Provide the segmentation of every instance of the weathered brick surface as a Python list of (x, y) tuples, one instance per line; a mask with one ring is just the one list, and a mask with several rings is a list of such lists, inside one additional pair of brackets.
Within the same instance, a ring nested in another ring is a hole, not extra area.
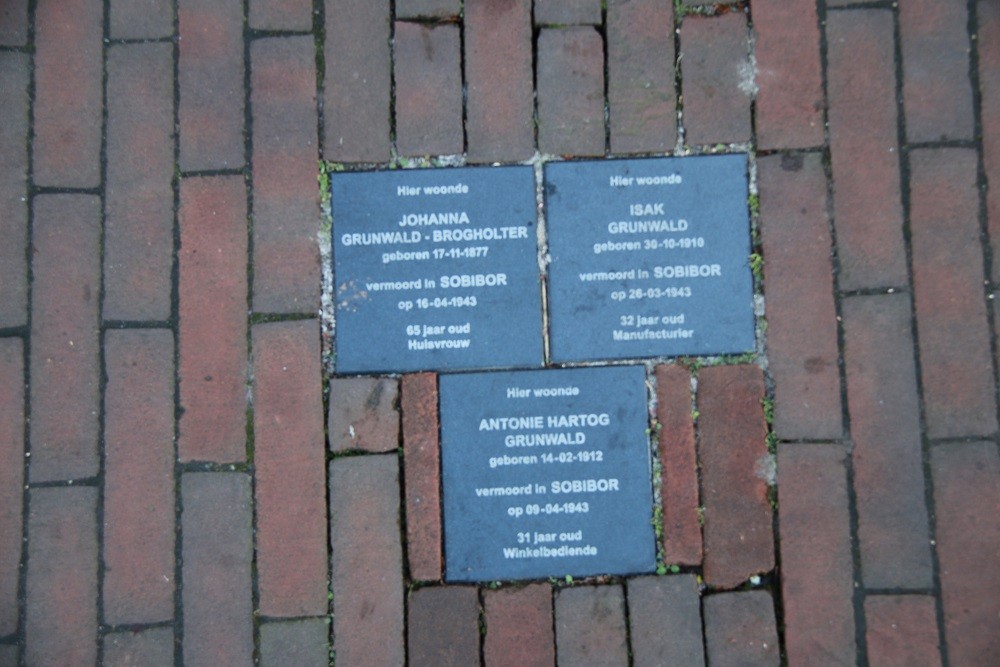
[[(933, 597), (921, 595), (894, 596), (868, 596), (864, 604), (866, 627), (866, 640), (869, 665), (899, 665), (932, 667), (941, 664)], [(975, 664), (957, 662), (954, 664)]]
[(518, 588), (484, 591), (485, 622), (487, 631), (483, 643), (483, 655), (485, 663), (491, 667), (550, 667), (555, 664), (555, 653), (552, 618), (552, 591), (549, 585), (542, 582)]
[(601, 24), (602, 3), (598, 0), (536, 0), (534, 8), (534, 20), (536, 24), (568, 25), (573, 24), (588, 24), (597, 25)]
[(109, 0), (109, 22), (110, 36), (114, 39), (152, 39), (170, 37), (173, 33), (173, 8), (170, 0)]
[(474, 587), (457, 586), (420, 588), (409, 595), (408, 608), (408, 664), (418, 667), (465, 667), (479, 664), (479, 615), (477, 591)]
[(944, 630), (950, 664), (956, 665), (987, 664), (1000, 653), (1000, 635), (996, 631), (998, 601), (1000, 597), (1000, 575), (996, 567), (1000, 538), (1000, 483), (1000, 463), (995, 442), (977, 442), (937, 446), (932, 449), (931, 461), (936, 511), (936, 534), (945, 625)]
[(101, 44), (103, 14), (101, 0), (39, 0), (35, 10), (35, 69), (33, 159), (33, 177), (36, 185), (82, 187), (96, 187), (100, 180), (102, 60)]
[[(676, 97), (675, 93), (673, 12), (670, 4), (647, 0), (613, 0), (607, 4), (607, 54), (610, 148), (612, 153), (647, 152), (662, 152), (672, 149), (676, 141)], [(540, 8), (544, 3), (536, 6), (536, 22)], [(601, 16), (598, 7), (597, 20)]]
[(899, 5), (899, 19), (903, 73), (903, 91), (907, 138), (913, 142), (955, 139), (971, 139), (973, 134), (973, 102), (971, 85), (969, 79), (969, 42), (967, 4), (958, 0), (912, 0)]
[(684, 101), (683, 123), (686, 144), (710, 144), (748, 141), (751, 136), (750, 102), (754, 84), (753, 71), (750, 65), (747, 23), (743, 12), (733, 12), (717, 17), (688, 16), (681, 25), (681, 51), (682, 93)]
[(325, 57), (326, 67), (324, 104), (325, 124), (324, 157), (329, 160), (345, 162), (384, 162), (390, 158), (390, 113), (391, 57), (389, 43), (391, 22), (389, 0), (355, 0), (348, 3), (328, 1), (325, 16)]
[(9, 665), (20, 665), (20, 651), (18, 645), (5, 644), (0, 646), (0, 664)]
[(395, 7), (395, 14), (397, 18), (404, 19), (427, 17), (450, 17), (457, 16), (460, 12), (460, 0), (397, 0)]
[(330, 380), (329, 419), (330, 448), (334, 451), (363, 450), (373, 452), (383, 452), (395, 450), (399, 447), (399, 414), (396, 409), (398, 397), (398, 384), (396, 380), (387, 378), (362, 377), (358, 378), (334, 378)]
[(558, 29), (543, 29), (538, 38), (537, 54), (538, 139), (540, 152), (546, 153), (586, 155), (603, 155), (605, 148), (604, 104), (604, 74), (603, 43), (599, 34), (590, 26)]
[(803, 155), (773, 155), (758, 159), (758, 177), (764, 256), (764, 279), (767, 301), (769, 367), (775, 382), (774, 431), (782, 439), (811, 438), (839, 438), (843, 433), (840, 378), (838, 366), (837, 329), (831, 272), (831, 245), (827, 213), (827, 186), (820, 154)]
[(952, 437), (991, 434), (997, 430), (989, 325), (983, 297), (983, 271), (980, 235), (976, 153), (966, 149), (913, 150), (910, 154), (910, 214), (914, 291), (917, 319), (927, 432), (930, 437)]
[(767, 479), (772, 463), (766, 447), (766, 429), (761, 402), (764, 396), (763, 376), (759, 368), (752, 366), (720, 366), (702, 369), (698, 382), (699, 438), (698, 449), (701, 467), (704, 514), (704, 580), (713, 586), (735, 587), (752, 575), (771, 570), (774, 565), (774, 550), (772, 530), (772, 511), (767, 495)]
[(188, 171), (241, 168), (245, 163), (244, 118), (244, 58), (242, 5), (224, 0), (178, 0), (177, 7), (179, 22), (179, 121), (180, 169)]
[(759, 149), (799, 148), (824, 144), (823, 109), (824, 105), (820, 61), (820, 40), (815, 3), (808, 0), (758, 0), (753, 6), (756, 66), (756, 82), (759, 88), (756, 98), (756, 135)]
[(95, 475), (98, 470), (97, 448), (99, 397), (98, 338), (98, 307), (100, 291), (100, 203), (97, 197), (85, 195), (47, 195), (34, 198), (32, 315), (30, 368), (31, 376), (31, 451), (30, 481), (34, 482), (81, 478)]
[(704, 652), (702, 638), (702, 626), (698, 585), (694, 574), (664, 577), (642, 577), (628, 580), (627, 585), (631, 644), (633, 655), (633, 664), (637, 667), (654, 667), (664, 665), (684, 665), (695, 667), (704, 665)]
[(107, 59), (107, 98), (108, 102), (106, 211), (104, 269), (105, 283), (103, 314), (107, 320), (167, 320), (171, 314), (174, 199), (171, 183), (174, 169), (173, 70), (172, 44), (120, 44), (109, 48)]
[(21, 46), (26, 42), (28, 26), (28, 0), (9, 0), (0, 5), (0, 45), (9, 46)]
[[(981, 96), (981, 119), (984, 168), (989, 185), (986, 196), (989, 234), (994, 258), (1000, 257), (1000, 115), (986, 111), (1000, 108), (1000, 4), (989, 0), (980, 0), (977, 5), (978, 31), (976, 45), (978, 50), (979, 88)], [(1000, 261), (993, 260), (992, 271), (994, 282), (1000, 282)]]
[(139, 631), (124, 631), (109, 633), (103, 637), (103, 664), (107, 667), (170, 667), (175, 664), (174, 647), (174, 630), (169, 627), (158, 627)]
[(441, 578), (441, 561), (440, 464), (437, 378), (434, 373), (404, 374), (401, 385), (401, 403), (406, 501), (407, 553), (410, 577), (415, 580), (436, 580)]
[(462, 114), (462, 83), (460, 38), (458, 26), (448, 24), (435, 27), (415, 23), (395, 22), (395, 80), (396, 139), (397, 151), (402, 155), (462, 154), (464, 146)]
[(253, 651), (252, 602), (251, 595), (252, 519), (250, 477), (241, 473), (185, 473), (181, 479), (183, 552), (182, 559), (184, 626), (183, 658), (186, 665), (251, 664)]
[(0, 542), (6, 546), (0, 551), (0, 636), (13, 634), (17, 631), (18, 619), (18, 591), (19, 569), (22, 553), (22, 522), (24, 475), (24, 400), (23, 345), (19, 338), (0, 338)]
[(282, 667), (286, 666), (317, 667), (329, 665), (329, 624), (322, 618), (281, 622), (271, 622), (260, 624), (260, 666), (265, 667)]
[(33, 665), (74, 665), (95, 664), (97, 653), (97, 592), (98, 552), (96, 524), (97, 488), (34, 488), (30, 493), (28, 523), (29, 530), (25, 640), (25, 663)]
[(904, 285), (907, 281), (900, 194), (895, 89), (895, 71), (893, 61), (893, 20), (890, 12), (881, 10), (830, 12), (827, 19), (828, 67), (828, 115), (832, 171), (835, 181), (833, 191), (835, 222), (840, 269), (839, 284), (841, 289)]
[(5, 240), (0, 246), (0, 327), (14, 327), (24, 325), (27, 320), (27, 272), (26, 257), (28, 206), (27, 199), (27, 148), (29, 59), (27, 55), (9, 52), (0, 52), (0, 155), (5, 156), (0, 162), (0, 209), (4, 212), (0, 219), (0, 235)]
[(181, 460), (206, 460), (220, 462), (242, 461), (245, 457), (246, 399), (246, 339), (247, 243), (245, 186), (241, 177), (207, 177), (182, 180), (180, 191), (180, 234), (179, 281), (180, 303), (179, 341), (180, 363), (179, 374), (181, 413), (179, 428), (179, 453)]
[(312, 14), (313, 4), (310, 0), (252, 0), (249, 4), (249, 25), (254, 28), (273, 30), (280, 30), (311, 31), (313, 20)]
[(785, 646), (789, 664), (853, 665), (856, 657), (853, 599), (853, 565), (846, 463), (847, 451), (843, 446), (830, 444), (780, 444), (778, 455), (778, 475), (782, 597), (784, 605)]
[(371, 664), (386, 665), (403, 664), (406, 655), (404, 645), (404, 610), (401, 539), (399, 525), (398, 460), (395, 455), (375, 455), (371, 456), (338, 458), (329, 463), (329, 476), (331, 564), (331, 583), (333, 595), (333, 634), (337, 660), (343, 664)]
[(510, 161), (525, 160), (533, 154), (535, 145), (531, 7), (531, 0), (512, 0), (503, 3), (489, 2), (470, 2), (464, 8), (464, 31), (466, 99), (467, 158), (473, 162)]
[(257, 505), (257, 570), (260, 593), (260, 611), (267, 616), (299, 616), (324, 614), (327, 607), (327, 567), (323, 424), (319, 325), (313, 320), (256, 325), (252, 332), (253, 359), (255, 498)]
[(608, 666), (628, 664), (624, 595), (621, 587), (617, 585), (569, 587), (559, 591), (555, 598), (555, 621), (556, 647), (559, 665), (579, 665)]
[(864, 584), (870, 588), (930, 587), (932, 580), (922, 464), (909, 300), (905, 294), (856, 297), (845, 300), (843, 306), (848, 402), (854, 447), (853, 458), (858, 517), (858, 529)]
[(780, 665), (780, 652), (775, 624), (773, 602), (769, 593), (762, 590), (712, 595), (703, 600), (705, 632), (705, 643), (709, 665)]
[(315, 49), (312, 36), (256, 40), (251, 47), (251, 71), (253, 126), (253, 309), (258, 312), (315, 313), (319, 303), (320, 269), (316, 232), (319, 216), (316, 174), (318, 154), (316, 95)]
[(698, 467), (692, 411), (690, 374), (684, 367), (677, 365), (661, 365), (656, 367), (657, 397), (656, 417), (661, 426), (659, 434), (659, 455), (662, 468), (661, 483), (663, 522), (664, 560), (670, 564), (700, 565), (702, 558), (702, 535), (699, 513)]

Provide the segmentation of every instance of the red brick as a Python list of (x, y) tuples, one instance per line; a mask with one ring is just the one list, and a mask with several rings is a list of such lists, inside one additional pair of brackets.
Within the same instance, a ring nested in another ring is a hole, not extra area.
[(903, 91), (907, 137), (912, 142), (962, 139), (971, 139), (973, 135), (973, 105), (971, 85), (969, 79), (969, 40), (967, 3), (957, 0), (910, 0), (899, 5), (899, 23), (903, 72)]
[(255, 40), (251, 47), (253, 132), (253, 250), (254, 256), (253, 307), (256, 312), (281, 313), (314, 313), (318, 311), (320, 278), (319, 251), (316, 235), (319, 216), (318, 188), (316, 179), (318, 158), (315, 57), (315, 49), (312, 36)]
[(759, 149), (801, 148), (822, 145), (824, 141), (823, 109), (824, 105), (820, 59), (820, 37), (815, 3), (808, 0), (758, 0), (753, 5), (756, 66), (756, 81), (759, 88), (756, 98), (756, 135)]
[(698, 447), (702, 478), (702, 500), (705, 510), (704, 540), (705, 544), (704, 571), (705, 581), (714, 586), (730, 588), (739, 585), (751, 575), (769, 571), (774, 567), (772, 512), (768, 497), (768, 478), (772, 463), (766, 447), (766, 427), (761, 402), (764, 396), (763, 376), (759, 368), (752, 366), (720, 366), (702, 369), (698, 377), (699, 442)]
[(391, 21), (389, 0), (354, 0), (330, 5), (325, 14), (325, 128), (324, 157), (329, 160), (348, 162), (384, 162), (390, 158), (390, 118), (391, 56), (389, 44)]
[(261, 613), (270, 616), (300, 616), (325, 614), (327, 607), (327, 567), (325, 490), (320, 331), (316, 320), (259, 324), (252, 331), (253, 356), (255, 497), (257, 508), (257, 571), (259, 583)]
[(989, 664), (1000, 652), (1000, 636), (997, 632), (997, 602), (1000, 598), (1000, 575), (996, 566), (1000, 544), (1000, 484), (1000, 463), (995, 442), (977, 442), (937, 446), (932, 449), (931, 460), (936, 511), (936, 535), (945, 626), (944, 630), (950, 664), (956, 665)]
[(780, 545), (782, 569), (781, 584), (784, 607), (785, 646), (789, 664), (826, 664), (853, 665), (856, 657), (853, 599), (853, 563), (846, 462), (847, 452), (843, 446), (830, 444), (780, 444), (778, 453)]
[(97, 655), (97, 592), (98, 552), (96, 524), (97, 489), (92, 487), (34, 489), (30, 492), (28, 526), (29, 531), (25, 639), (25, 663), (33, 665), (72, 665), (95, 664)]
[(101, 0), (38, 0), (35, 12), (35, 77), (33, 141), (33, 176), (35, 184), (44, 186), (97, 187), (100, 181), (102, 78), (102, 41), (103, 13)]
[(242, 5), (224, 0), (178, 0), (179, 38), (179, 121), (180, 169), (187, 171), (241, 168), (245, 163), (244, 120), (244, 75), (243, 14)]
[(246, 337), (247, 246), (245, 186), (241, 177), (209, 177), (182, 180), (180, 188), (180, 238), (179, 277), (180, 309), (179, 334), (180, 359), (179, 378), (182, 413), (179, 426), (179, 453), (181, 460), (242, 461), (245, 457), (246, 399)]
[(403, 375), (401, 390), (401, 402), (406, 503), (407, 551), (410, 578), (414, 580), (437, 580), (441, 578), (441, 561), (440, 464), (437, 377), (432, 373)]
[[(1000, 108), (1000, 4), (989, 0), (980, 0), (977, 5), (978, 31), (976, 43), (978, 50), (979, 89), (981, 96), (981, 109), (987, 110)], [(993, 258), (1000, 258), (1000, 115), (984, 111), (981, 115), (983, 160), (986, 177), (989, 184), (986, 194), (989, 235), (991, 240)], [(1000, 261), (992, 261), (993, 282), (1000, 282)]]
[(454, 25), (429, 26), (415, 23), (395, 22), (395, 81), (396, 145), (400, 155), (421, 155), (458, 154), (463, 152), (462, 89), (461, 56), (459, 29)]
[(105, 285), (103, 317), (114, 320), (167, 320), (171, 314), (174, 204), (172, 186), (174, 161), (173, 78), (172, 44), (119, 44), (108, 49), (107, 99), (108, 103), (106, 211), (104, 267)]
[(477, 590), (472, 587), (431, 587), (414, 590), (409, 596), (408, 611), (408, 664), (418, 667), (465, 667), (479, 664), (479, 611)]
[(337, 660), (343, 664), (399, 665), (405, 661), (404, 634), (404, 607), (399, 506), (398, 461), (395, 455), (368, 456), (337, 458), (330, 463), (329, 478), (331, 567), (331, 584), (333, 595), (333, 635)]
[(313, 23), (313, 4), (311, 0), (251, 0), (249, 7), (249, 25), (254, 28), (270, 30), (312, 31)]
[(676, 103), (674, 65), (674, 34), (672, 5), (652, 0), (612, 0), (607, 7), (607, 40), (608, 98), (611, 153), (664, 152), (672, 149), (676, 141)]
[(691, 396), (691, 380), (689, 372), (680, 365), (656, 366), (657, 398), (656, 418), (661, 426), (659, 434), (659, 452), (661, 467), (661, 487), (663, 519), (664, 560), (670, 564), (700, 565), (702, 560), (702, 536), (699, 512), (698, 464), (695, 443)]
[(123, 631), (106, 634), (103, 639), (103, 664), (107, 667), (131, 667), (141, 665), (145, 667), (170, 667), (175, 664), (174, 649), (174, 632), (172, 627), (159, 627), (138, 631)]
[(534, 8), (534, 20), (536, 24), (562, 25), (581, 24), (599, 25), (602, 21), (602, 3), (598, 0), (536, 0)]
[(846, 290), (870, 287), (904, 285), (908, 281), (902, 232), (902, 213), (900, 196), (892, 13), (881, 10), (830, 12), (827, 19), (828, 63), (828, 116), (832, 170), (834, 181), (833, 199), (840, 266), (839, 287)]
[(704, 599), (705, 642), (709, 665), (780, 665), (780, 655), (774, 617), (773, 604), (770, 594), (762, 590), (713, 595)]
[(848, 400), (854, 446), (853, 463), (858, 516), (858, 533), (864, 583), (868, 588), (926, 588), (932, 584), (927, 515), (924, 493), (918, 403), (908, 296), (896, 295), (855, 297), (845, 300), (843, 309)]
[(109, 17), (110, 36), (114, 39), (154, 39), (173, 36), (173, 6), (169, 0), (109, 0)]
[(532, 0), (509, 0), (505, 2), (469, 2), (464, 8), (464, 29), (466, 100), (467, 156), (470, 162), (517, 161), (529, 159), (535, 151), (533, 43), (531, 17)]
[(764, 255), (764, 282), (767, 293), (767, 303), (769, 367), (775, 382), (774, 431), (782, 439), (840, 438), (843, 432), (840, 378), (838, 365), (837, 328), (831, 273), (831, 244), (827, 213), (827, 185), (819, 153), (806, 155), (774, 155), (758, 159), (758, 171)]
[[(0, 218), (0, 236), (4, 241), (0, 246), (0, 328), (22, 326), (27, 322), (27, 262), (26, 258), (28, 209), (27, 196), (27, 164), (29, 57), (25, 54), (0, 51), (0, 153), (4, 158), (0, 163), (0, 208), (4, 213)], [(0, 13), (5, 5), (0, 5)]]
[(866, 640), (869, 665), (903, 665), (916, 667), (940, 665), (941, 660), (938, 648), (938, 635), (935, 617), (934, 599), (928, 596), (908, 595), (904, 596), (868, 596), (864, 605), (866, 621)]
[(86, 195), (42, 195), (34, 199), (32, 316), (31, 339), (31, 452), (30, 481), (35, 482), (83, 478), (95, 475), (98, 470), (97, 442), (98, 438), (99, 384), (98, 350), (99, 344), (98, 308), (100, 291), (100, 202), (97, 197)]
[(687, 665), (693, 667), (704, 666), (704, 654), (702, 638), (702, 626), (698, 585), (694, 574), (663, 577), (644, 577), (629, 579), (627, 583), (631, 643), (635, 667), (655, 667), (663, 665)]
[(555, 619), (556, 647), (559, 664), (574, 665), (628, 665), (628, 659), (624, 595), (621, 587), (617, 585), (571, 587), (560, 590), (555, 597)]
[(603, 155), (605, 151), (603, 42), (599, 34), (591, 26), (559, 29), (543, 29), (538, 38), (537, 54), (538, 124), (539, 150), (545, 153), (589, 155)]
[(930, 437), (984, 436), (996, 432), (995, 389), (992, 371), (989, 324), (983, 298), (983, 273), (977, 180), (977, 157), (974, 151), (963, 149), (914, 150), (910, 154), (910, 214), (913, 275), (927, 431)]
[(252, 537), (252, 503), (249, 477), (241, 473), (185, 473), (181, 479), (183, 552), (182, 559), (184, 627), (183, 659), (185, 665), (251, 664), (253, 644), (251, 581)]
[(444, 18), (458, 16), (460, 12), (460, 0), (397, 0), (395, 7), (396, 18), (403, 19), (408, 19), (425, 17)]
[(484, 639), (483, 652), (485, 663), (491, 667), (550, 667), (555, 664), (555, 659), (552, 617), (552, 591), (550, 585), (536, 582), (525, 587), (485, 591), (484, 596), (486, 635)]
[(753, 71), (749, 61), (749, 39), (746, 18), (740, 11), (716, 17), (688, 16), (681, 25), (681, 53), (684, 138), (687, 144), (710, 144), (748, 141), (751, 137), (750, 105), (754, 87)]
[(22, 553), (22, 522), (24, 475), (24, 403), (23, 346), (21, 339), (4, 337), (0, 342), (0, 542), (6, 546), (0, 552), (0, 636), (15, 634), (18, 624), (18, 599), (19, 571)]
[(105, 622), (114, 625), (166, 621), (173, 618), (175, 518), (171, 509), (174, 505), (174, 402), (173, 333), (167, 330), (108, 331), (105, 336), (105, 366), (107, 378), (105, 393), (104, 559), (106, 568), (103, 589)]
[(0, 5), (0, 45), (7, 46), (22, 46), (27, 42), (28, 19), (28, 0), (9, 0)]
[(397, 410), (398, 384), (395, 379), (367, 377), (352, 378), (334, 378), (330, 380), (329, 417), (329, 428), (330, 450), (337, 451), (362, 450), (372, 452), (386, 452), (398, 449), (400, 424)]
[(283, 665), (316, 666), (325, 665), (330, 663), (329, 648), (329, 624), (323, 619), (305, 619), (295, 621), (262, 623), (260, 627), (260, 664), (264, 667), (279, 667)]

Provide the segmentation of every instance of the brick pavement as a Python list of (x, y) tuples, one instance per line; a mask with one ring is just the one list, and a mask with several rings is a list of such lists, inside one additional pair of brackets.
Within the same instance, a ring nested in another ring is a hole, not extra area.
[[(9, 0), (0, 3), (0, 452), (0, 665), (319, 665), (460, 665), (992, 664), (1000, 652), (1000, 470), (997, 381), (1000, 274), (1000, 7), (996, 1), (758, 0), (722, 5), (700, 0), (245, 0)], [(442, 581), (437, 386), (434, 372), (361, 379), (330, 375), (331, 325), (321, 297), (319, 159), (348, 170), (406, 166), (422, 155), (476, 163), (710, 152), (750, 153), (756, 250), (764, 259), (759, 355), (728, 359), (647, 359), (662, 504), (659, 575), (453, 586)]]

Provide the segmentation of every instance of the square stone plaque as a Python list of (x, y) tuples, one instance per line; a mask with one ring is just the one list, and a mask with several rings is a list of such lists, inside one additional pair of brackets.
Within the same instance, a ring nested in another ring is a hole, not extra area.
[(446, 579), (450, 581), (485, 581), (653, 572), (655, 565), (655, 535), (651, 521), (653, 508), (645, 374), (640, 366), (467, 374), (445, 374), (440, 377), (441, 448), (443, 490)]
[(339, 373), (397, 372), (428, 370), (539, 366), (542, 362), (541, 292), (537, 256), (535, 181), (531, 166), (340, 173), (331, 174), (336, 332), (336, 368)]
[(552, 360), (556, 362), (683, 355), (709, 355), (753, 351), (755, 342), (752, 277), (749, 265), (750, 247), (746, 156), (742, 155), (550, 163), (544, 168), (549, 254), (549, 298)]

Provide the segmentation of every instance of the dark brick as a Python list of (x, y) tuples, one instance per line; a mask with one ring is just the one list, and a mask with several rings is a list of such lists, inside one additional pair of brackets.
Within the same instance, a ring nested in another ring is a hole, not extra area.
[(504, 2), (470, 2), (464, 7), (467, 155), (470, 162), (518, 161), (530, 158), (535, 152), (534, 94), (533, 85), (531, 0), (508, 0)]
[(0, 646), (0, 664), (13, 666), (20, 665), (20, 653), (19, 646), (15, 645), (4, 644)]
[(241, 473), (185, 473), (181, 479), (183, 552), (182, 557), (184, 628), (183, 656), (185, 665), (251, 664), (253, 644), (251, 581), (252, 537), (252, 506), (250, 477)]
[[(864, 606), (866, 621), (866, 640), (869, 665), (902, 665), (917, 667), (941, 665), (938, 643), (939, 644), (933, 597), (920, 595), (899, 596), (870, 596), (866, 598)], [(974, 664), (957, 662), (954, 664)]]
[(603, 43), (599, 34), (591, 27), (543, 29), (538, 37), (537, 56), (538, 124), (539, 150), (545, 153), (587, 155), (603, 155), (605, 149), (603, 53)]
[(7, 46), (21, 46), (26, 43), (28, 26), (28, 0), (8, 0), (0, 4), (0, 45)]
[(838, 438), (843, 434), (840, 377), (838, 365), (837, 328), (831, 273), (831, 244), (827, 213), (827, 185), (819, 153), (801, 156), (775, 155), (759, 158), (758, 167), (767, 303), (769, 367), (775, 382), (774, 430), (781, 439)]
[(534, 8), (534, 18), (535, 24), (561, 25), (586, 24), (599, 25), (602, 21), (602, 3), (598, 0), (536, 0)]
[(936, 511), (936, 535), (945, 626), (944, 630), (950, 664), (969, 665), (987, 664), (1000, 654), (1000, 634), (996, 633), (997, 603), (1000, 598), (1000, 577), (996, 565), (1000, 540), (1000, 484), (1000, 463), (995, 442), (977, 442), (937, 446), (932, 449), (931, 460)]
[[(979, 0), (977, 7), (978, 31), (976, 43), (978, 50), (979, 89), (981, 96), (981, 109), (987, 110), (1000, 108), (1000, 4), (990, 0)], [(983, 159), (985, 172), (989, 185), (986, 195), (989, 234), (991, 241), (993, 258), (1000, 258), (1000, 115), (993, 113), (981, 113)], [(992, 261), (993, 282), (1000, 282), (1000, 261)]]
[(383, 452), (395, 450), (399, 447), (399, 414), (396, 409), (398, 396), (398, 383), (395, 379), (358, 377), (360, 378), (334, 378), (330, 380), (329, 409), (329, 429), (330, 449), (334, 451), (362, 450), (373, 452)]
[(478, 596), (475, 587), (425, 587), (414, 591), (409, 595), (408, 610), (408, 664), (418, 667), (465, 667), (479, 664), (479, 619)]
[(114, 39), (153, 39), (173, 36), (173, 8), (170, 0), (109, 0), (109, 18), (110, 36)]
[(96, 517), (97, 489), (92, 487), (34, 489), (30, 492), (28, 526), (29, 531), (25, 639), (25, 663), (31, 665), (74, 665), (95, 664), (97, 653), (97, 592), (98, 554)]
[(313, 24), (313, 3), (309, 0), (251, 0), (249, 7), (249, 25), (254, 28), (273, 30), (286, 30), (311, 31)]
[(835, 184), (833, 198), (838, 251), (840, 263), (839, 287), (846, 290), (870, 287), (904, 285), (908, 281), (903, 240), (899, 177), (892, 13), (881, 10), (830, 12), (827, 19), (828, 61), (828, 116), (832, 170)]
[(35, 482), (84, 478), (98, 472), (97, 444), (99, 399), (98, 333), (98, 309), (100, 290), (100, 200), (94, 195), (44, 195), (34, 198), (32, 316), (31, 339), (31, 452), (30, 481)]
[(208, 177), (182, 180), (180, 188), (180, 211), (179, 295), (180, 307), (179, 335), (180, 357), (179, 380), (182, 412), (179, 427), (179, 456), (183, 461), (204, 460), (220, 462), (242, 461), (245, 455), (246, 401), (246, 333), (247, 247), (245, 186), (242, 177)]
[(401, 387), (401, 402), (406, 502), (407, 553), (410, 577), (415, 580), (437, 580), (441, 578), (441, 559), (440, 464), (437, 377), (432, 373), (403, 375)]
[(764, 396), (764, 385), (761, 370), (754, 366), (719, 366), (702, 369), (698, 379), (699, 440), (698, 449), (701, 468), (704, 512), (704, 577), (710, 585), (729, 588), (739, 585), (751, 575), (769, 571), (775, 566), (771, 507), (768, 497), (768, 483), (773, 461), (766, 447), (766, 427), (761, 402)]
[(853, 458), (858, 517), (858, 531), (864, 583), (868, 588), (926, 588), (932, 584), (928, 528), (921, 457), (918, 403), (908, 296), (898, 295), (852, 297), (843, 303), (848, 401), (854, 445)]
[(245, 163), (244, 120), (244, 79), (243, 10), (241, 4), (223, 0), (178, 0), (177, 7), (179, 22), (179, 122), (180, 169), (187, 171), (241, 168)]
[(974, 151), (963, 149), (914, 150), (910, 154), (910, 208), (913, 275), (927, 431), (930, 437), (984, 436), (996, 432), (995, 389), (992, 371), (989, 324), (983, 298), (983, 273), (977, 184), (977, 158)]
[(260, 664), (264, 667), (282, 667), (286, 666), (313, 667), (325, 666), (330, 663), (329, 652), (329, 624), (323, 619), (305, 619), (295, 621), (262, 623), (260, 627)]
[(325, 491), (320, 332), (316, 320), (259, 324), (252, 331), (253, 356), (255, 497), (257, 509), (257, 568), (261, 612), (268, 616), (294, 616), (321, 615), (327, 610), (327, 568)]
[(693, 574), (664, 577), (642, 577), (628, 580), (627, 586), (631, 643), (634, 660), (633, 664), (637, 667), (669, 665), (704, 666), (700, 601), (697, 580)]
[(903, 90), (907, 138), (913, 142), (958, 139), (971, 139), (973, 135), (973, 102), (971, 85), (969, 79), (969, 40), (967, 3), (957, 0), (910, 0), (899, 5), (899, 22), (903, 71)]
[(414, 23), (396, 22), (395, 27), (395, 79), (396, 145), (400, 155), (421, 155), (458, 154), (463, 152), (462, 91), (461, 52), (458, 26), (448, 24), (435, 27)]
[(174, 204), (172, 186), (174, 162), (173, 79), (172, 44), (118, 44), (108, 49), (107, 97), (108, 101), (106, 213), (104, 269), (105, 283), (103, 314), (106, 319), (125, 320), (167, 320), (171, 314)]
[(316, 232), (319, 216), (317, 177), (317, 128), (315, 50), (312, 36), (255, 40), (251, 47), (251, 72), (253, 124), (253, 215), (254, 311), (274, 313), (315, 313), (319, 307), (320, 265)]
[(625, 601), (622, 589), (617, 585), (571, 587), (560, 590), (555, 597), (555, 619), (556, 647), (559, 663), (567, 665), (614, 666), (628, 664), (628, 652), (625, 619)]
[(326, 67), (324, 103), (325, 123), (324, 157), (329, 160), (348, 162), (384, 162), (390, 158), (390, 118), (391, 56), (389, 44), (391, 23), (389, 0), (355, 0), (347, 3), (331, 3), (325, 14), (325, 57)]
[(24, 406), (23, 345), (21, 340), (16, 338), (2, 338), (0, 342), (0, 544), (6, 545), (0, 552), (0, 636), (16, 634), (18, 623), (18, 600), (19, 570), (22, 554), (22, 523), (24, 476)]
[(33, 178), (36, 185), (78, 187), (97, 187), (100, 181), (102, 78), (102, 36), (103, 10), (101, 0), (38, 0), (35, 11), (35, 76), (33, 142)]
[(483, 656), (486, 664), (492, 667), (552, 667), (555, 663), (555, 659), (552, 617), (552, 592), (550, 584), (536, 583), (524, 587), (485, 591), (484, 595), (486, 634), (483, 645)]
[(5, 156), (0, 162), (0, 208), (4, 213), (0, 218), (0, 236), (5, 240), (0, 246), (0, 328), (22, 326), (27, 322), (27, 223), (28, 217), (27, 182), (28, 154), (27, 150), (28, 112), (29, 57), (25, 54), (0, 51), (0, 155)]
[(674, 65), (674, 35), (672, 5), (652, 0), (612, 0), (607, 7), (607, 40), (608, 98), (611, 153), (664, 152), (672, 149), (676, 141), (676, 103)]
[(461, 10), (460, 0), (397, 0), (395, 7), (395, 16), (400, 19), (408, 19), (425, 17), (444, 18), (458, 16)]
[(171, 667), (175, 664), (174, 649), (174, 630), (169, 627), (158, 627), (139, 631), (124, 631), (109, 633), (103, 637), (103, 666), (108, 667)]
[(703, 600), (704, 610), (705, 640), (709, 665), (780, 665), (780, 655), (772, 599), (768, 592), (760, 590), (720, 594), (707, 597)]
[(333, 595), (333, 635), (337, 660), (343, 664), (399, 665), (404, 663), (404, 601), (399, 507), (398, 460), (395, 455), (375, 455), (359, 457), (336, 458), (329, 465), (329, 480), (331, 563), (331, 584)]
[(785, 646), (789, 664), (853, 665), (856, 657), (853, 599), (853, 564), (846, 466), (847, 452), (843, 446), (830, 444), (780, 444), (778, 453), (780, 545), (782, 566), (781, 587), (784, 606)]

